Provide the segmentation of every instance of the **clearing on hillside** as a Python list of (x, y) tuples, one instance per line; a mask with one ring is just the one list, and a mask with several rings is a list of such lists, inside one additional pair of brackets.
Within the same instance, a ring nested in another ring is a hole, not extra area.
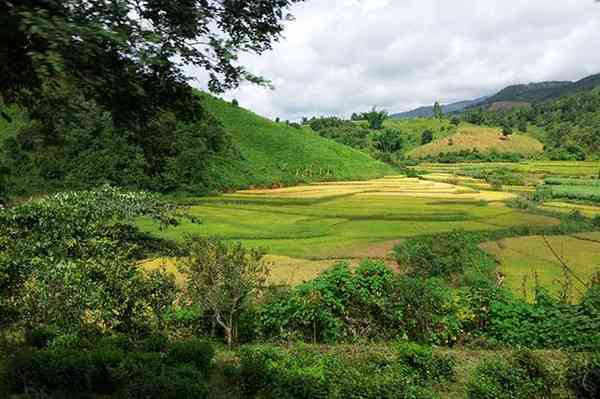
[(543, 144), (533, 138), (528, 136), (515, 134), (507, 136), (502, 135), (501, 129), (481, 127), (473, 125), (461, 125), (455, 134), (435, 141), (415, 149), (407, 153), (408, 157), (415, 159), (438, 156), (443, 153), (452, 153), (475, 150), (483, 154), (487, 154), (493, 151), (500, 153), (505, 153), (510, 154), (517, 153), (525, 157), (530, 157), (538, 154), (543, 151)]

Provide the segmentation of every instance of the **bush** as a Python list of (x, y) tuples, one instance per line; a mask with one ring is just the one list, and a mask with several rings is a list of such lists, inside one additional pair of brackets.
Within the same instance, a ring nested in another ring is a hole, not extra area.
[(22, 393), (33, 390), (52, 394), (61, 393), (81, 394), (86, 393), (108, 393), (116, 391), (117, 387), (109, 372), (111, 368), (116, 367), (123, 358), (122, 352), (105, 350), (99, 350), (91, 354), (86, 352), (69, 350), (37, 350), (39, 351), (23, 352), (19, 353), (8, 362), (7, 373), (12, 384), (11, 390), (15, 393)]
[(55, 338), (57, 334), (55, 330), (49, 327), (44, 326), (32, 329), (27, 331), (25, 338), (28, 345), (38, 349), (46, 348)]
[(553, 392), (557, 385), (557, 380), (552, 372), (544, 366), (542, 362), (530, 352), (521, 351), (515, 353), (508, 359), (502, 359), (486, 360), (474, 370), (467, 382), (467, 394), (469, 399), (528, 399), (532, 398), (541, 399), (553, 397)]
[(438, 383), (446, 381), (450, 381), (454, 379), (454, 369), (456, 362), (452, 356), (437, 353), (433, 353), (432, 348), (423, 346), (413, 343), (404, 343), (398, 346), (398, 357), (400, 362), (415, 370), (423, 380)]
[(269, 346), (245, 348), (241, 351), (240, 375), (244, 398), (294, 398), (376, 399), (429, 399), (437, 397), (430, 389), (430, 381), (424, 380), (414, 370), (400, 362), (397, 357), (380, 354), (354, 354), (350, 355), (324, 354), (301, 346), (288, 352)]
[(574, 391), (577, 399), (595, 399), (600, 397), (600, 352), (592, 354), (572, 356), (569, 362), (569, 366), (567, 372), (567, 377), (570, 388)]
[(441, 235), (431, 235), (423, 237), (409, 239), (397, 246), (394, 250), (396, 258), (399, 264), (409, 269), (412, 276), (423, 277), (438, 277), (449, 278), (453, 275), (460, 274), (467, 268), (472, 267), (474, 260), (474, 253), (478, 252), (477, 240), (471, 235), (459, 230), (456, 230), (450, 233)]
[(120, 393), (119, 397), (130, 399), (144, 399), (148, 398), (165, 399), (203, 399), (208, 397), (208, 387), (201, 374), (196, 370), (188, 366), (180, 366), (180, 367), (169, 369), (160, 375), (145, 375), (133, 380), (129, 382), (124, 390)]
[(168, 350), (166, 357), (166, 363), (173, 365), (183, 365), (187, 364), (192, 366), (204, 373), (207, 374), (211, 367), (213, 358), (215, 353), (214, 349), (210, 343), (197, 339), (190, 339), (190, 340), (173, 343)]

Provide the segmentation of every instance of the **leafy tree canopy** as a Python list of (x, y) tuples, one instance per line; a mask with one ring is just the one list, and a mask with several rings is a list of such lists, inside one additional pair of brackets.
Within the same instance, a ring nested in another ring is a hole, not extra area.
[(137, 101), (136, 112), (163, 105), (163, 101), (169, 98), (176, 103), (180, 93), (189, 90), (181, 68), (185, 65), (193, 65), (208, 71), (210, 89), (217, 92), (237, 86), (242, 79), (265, 84), (265, 80), (252, 74), (237, 62), (239, 52), (261, 53), (271, 48), (273, 42), (280, 38), (286, 20), (292, 18), (285, 12), (289, 6), (303, 0), (265, 0), (261, 1), (239, 0), (197, 0), (175, 1), (149, 0), (19, 0), (1, 0), (0, 5), (4, 11), (0, 17), (0, 92), (5, 101), (29, 103), (34, 100), (35, 91), (54, 80), (71, 79), (89, 95), (106, 104), (130, 106)]

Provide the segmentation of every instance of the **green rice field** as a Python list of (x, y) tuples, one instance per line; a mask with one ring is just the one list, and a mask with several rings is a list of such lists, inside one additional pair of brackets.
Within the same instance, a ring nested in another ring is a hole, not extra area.
[(267, 248), (279, 281), (309, 279), (338, 259), (357, 259), (369, 257), (386, 259), (393, 246), (405, 238), (460, 229), (471, 231), (486, 231), (502, 229), (513, 226), (546, 226), (560, 223), (558, 219), (508, 208), (503, 202), (515, 196), (511, 193), (482, 191), (446, 183), (412, 179), (397, 176), (361, 182), (327, 183), (268, 190), (248, 190), (216, 197), (201, 198), (189, 209), (190, 213), (202, 219), (202, 224), (184, 223), (174, 229), (161, 231), (150, 220), (139, 220), (142, 230), (164, 238), (180, 241), (193, 234), (222, 237), (229, 240), (242, 242), (246, 246)]

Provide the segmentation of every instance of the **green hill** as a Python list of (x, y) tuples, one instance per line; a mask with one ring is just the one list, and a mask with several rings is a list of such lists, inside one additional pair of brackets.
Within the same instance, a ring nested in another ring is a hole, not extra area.
[(214, 161), (214, 174), (220, 179), (223, 186), (235, 188), (253, 186), (287, 185), (301, 182), (316, 181), (366, 179), (398, 172), (390, 166), (374, 159), (365, 153), (321, 137), (309, 128), (296, 128), (283, 123), (276, 123), (247, 110), (202, 92), (202, 103), (204, 108), (215, 116), (232, 138), (233, 143), (239, 152), (239, 157), (222, 157)]
[(465, 151), (477, 150), (479, 153), (486, 154), (493, 151), (500, 154), (519, 154), (524, 157), (529, 157), (543, 152), (543, 145), (537, 140), (528, 136), (515, 134), (505, 137), (502, 134), (500, 129), (476, 126), (468, 124), (461, 124), (456, 133), (410, 151), (407, 156), (411, 158), (419, 158), (434, 157), (446, 153), (457, 153)]

